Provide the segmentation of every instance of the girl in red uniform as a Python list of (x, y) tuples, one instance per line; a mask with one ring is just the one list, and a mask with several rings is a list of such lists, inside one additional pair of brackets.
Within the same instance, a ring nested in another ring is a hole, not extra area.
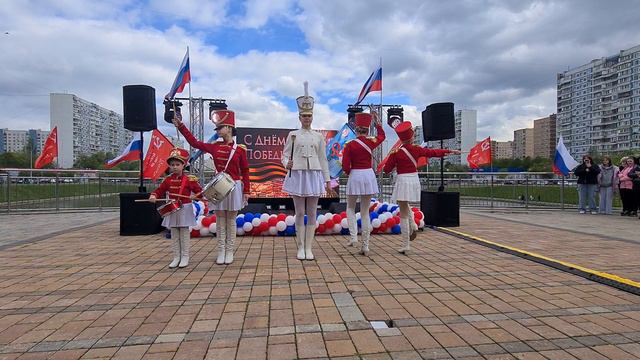
[(398, 125), (395, 129), (402, 143), (398, 149), (392, 151), (384, 167), (384, 172), (389, 173), (396, 169), (397, 176), (392, 195), (392, 202), (397, 202), (400, 207), (401, 227), (401, 234), (404, 241), (404, 246), (398, 251), (406, 255), (410, 249), (409, 241), (416, 237), (414, 233), (418, 228), (411, 217), (410, 202), (419, 202), (421, 187), (417, 172), (417, 162), (420, 157), (443, 157), (448, 154), (460, 154), (459, 150), (435, 149), (428, 149), (412, 144), (414, 133), (411, 122), (405, 121)]
[[(182, 204), (181, 209), (163, 218), (163, 226), (171, 229), (171, 235), (173, 254), (173, 260), (168, 267), (173, 268), (177, 266), (181, 268), (188, 266), (189, 261), (190, 233), (189, 226), (194, 226), (196, 223), (191, 200), (198, 198), (193, 194), (199, 194), (202, 190), (196, 176), (183, 174), (184, 166), (187, 160), (188, 152), (184, 149), (175, 148), (170, 154), (167, 161), (170, 168), (171, 174), (165, 178), (156, 190), (151, 193), (149, 200), (154, 203), (159, 198), (164, 198), (168, 193), (170, 198)], [(172, 194), (184, 195), (179, 197)]]
[(215, 209), (217, 226), (216, 233), (218, 244), (218, 254), (216, 264), (231, 264), (234, 259), (234, 246), (236, 235), (236, 224), (235, 220), (238, 212), (248, 201), (250, 189), (249, 172), (246, 150), (244, 146), (236, 144), (233, 140), (235, 133), (235, 116), (233, 111), (227, 110), (214, 110), (211, 115), (211, 119), (214, 123), (219, 139), (213, 143), (207, 143), (197, 140), (189, 131), (179, 118), (174, 118), (174, 123), (191, 146), (211, 154), (216, 170), (227, 173), (236, 183), (234, 190), (224, 199), (216, 204), (212, 204), (212, 208)]
[[(377, 113), (355, 113), (355, 130), (357, 138), (348, 142), (343, 151), (342, 169), (349, 176), (346, 189), (347, 199), (347, 217), (350, 235), (348, 246), (354, 246), (357, 242), (357, 234), (358, 230), (355, 209), (359, 197), (360, 202), (362, 229), (362, 238), (363, 242), (360, 253), (368, 257), (371, 227), (368, 209), (372, 196), (379, 192), (376, 176), (372, 166), (372, 151), (384, 142), (385, 134)], [(377, 137), (367, 137), (373, 116), (377, 132)]]

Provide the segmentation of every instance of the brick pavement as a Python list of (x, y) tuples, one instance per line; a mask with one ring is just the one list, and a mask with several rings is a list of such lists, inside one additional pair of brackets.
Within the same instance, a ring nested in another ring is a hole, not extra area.
[[(169, 270), (169, 242), (160, 236), (118, 237), (118, 221), (57, 235), (39, 242), (14, 246), (0, 251), (0, 359), (226, 359), (361, 358), (371, 359), (452, 358), (485, 359), (630, 359), (640, 357), (640, 297), (431, 230), (420, 233), (410, 257), (395, 253), (400, 237), (383, 235), (373, 237), (371, 259), (355, 255), (356, 249), (344, 247), (345, 237), (321, 236), (314, 252), (318, 261), (302, 263), (295, 259), (295, 246), (293, 238), (241, 237), (235, 263), (229, 267), (215, 265), (214, 241), (210, 238), (192, 240), (192, 263), (184, 270)], [(393, 328), (374, 330), (368, 323), (373, 320), (393, 320)]]
[(640, 220), (628, 217), (593, 215), (581, 215), (574, 212), (560, 212), (560, 211), (508, 213), (471, 212), (466, 211), (461, 214), (461, 226), (454, 229), (502, 244), (533, 252), (553, 258), (624, 277), (640, 283)]

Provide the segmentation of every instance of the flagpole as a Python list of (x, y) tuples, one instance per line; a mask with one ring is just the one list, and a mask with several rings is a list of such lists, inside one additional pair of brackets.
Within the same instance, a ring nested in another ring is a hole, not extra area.
[[(379, 60), (379, 68), (381, 72), (381, 76), (380, 79), (381, 83), (380, 94), (379, 118), (379, 120), (381, 123), (382, 126), (383, 118), (383, 110), (382, 106), (383, 102), (383, 86), (382, 69), (381, 71), (382, 65), (382, 58), (380, 55)], [(380, 154), (379, 159), (376, 159), (375, 166), (377, 167), (378, 165), (382, 159), (382, 155), (381, 150), (382, 152), (382, 147), (381, 145), (378, 149), (378, 153)], [(382, 188), (383, 187), (379, 186), (379, 191), (378, 198), (381, 198), (381, 194)], [(379, 179), (377, 183), (380, 183)], [(376, 131), (376, 136), (378, 135)]]
[(493, 194), (494, 182), (494, 176), (493, 171), (494, 173), (493, 166), (493, 151), (491, 151), (491, 141), (489, 137), (490, 149), (490, 161), (491, 181), (490, 189), (491, 203), (491, 209), (493, 209), (494, 205), (494, 198)]
[(143, 180), (143, 152), (144, 146), (143, 133), (144, 132), (140, 131), (140, 140), (141, 144), (139, 160), (140, 160), (140, 178), (139, 193), (146, 193), (146, 188), (144, 187)]

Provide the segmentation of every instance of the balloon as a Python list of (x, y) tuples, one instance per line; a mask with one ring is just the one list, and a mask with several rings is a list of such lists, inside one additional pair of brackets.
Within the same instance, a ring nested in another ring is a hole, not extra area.
[(401, 218), (398, 216), (394, 216), (395, 224), (399, 225), (401, 221)]
[(424, 218), (424, 214), (420, 211), (418, 211), (415, 213), (415, 217), (419, 220), (423, 219)]
[(278, 232), (275, 226), (270, 226), (268, 229), (269, 236), (270, 235), (276, 235)]
[(252, 221), (251, 222), (254, 228), (255, 227), (256, 227), (260, 225), (261, 223), (261, 219), (258, 217), (254, 217)]
[(236, 231), (237, 236), (243, 236), (245, 233), (246, 232), (242, 229), (244, 228), (237, 228)]
[(324, 224), (320, 224), (320, 226), (319, 224), (316, 230), (316, 233), (323, 233), (325, 230), (325, 226)]
[(295, 224), (295, 217), (290, 215), (285, 218), (285, 222), (287, 226), (290, 226)]
[(237, 227), (241, 227), (243, 226), (245, 222), (243, 217), (237, 217), (236, 220), (236, 225)]
[(374, 229), (380, 227), (381, 223), (381, 221), (380, 220), (376, 218), (371, 221), (371, 225), (372, 225)]
[(251, 232), (254, 227), (251, 222), (245, 222), (242, 227), (242, 229), (246, 232)]
[(333, 233), (339, 233), (342, 229), (342, 227), (340, 223), (338, 223), (334, 225), (333, 229)]
[(325, 214), (325, 218), (328, 220), (333, 218), (333, 214), (329, 212), (328, 212), (326, 213)]
[(318, 224), (323, 225), (327, 220), (326, 216), (320, 215), (317, 220)]
[(250, 213), (246, 213), (246, 215), (245, 213), (243, 217), (245, 221), (246, 222), (252, 222), (253, 218), (254, 220), (254, 215)]
[(305, 213), (304, 218), (304, 224), (307, 225), (308, 219), (307, 215)]
[(362, 221), (361, 219), (357, 219), (357, 225), (360, 229), (362, 226)]
[(215, 234), (217, 230), (217, 225), (215, 222), (209, 225), (209, 231), (211, 234)]
[(391, 229), (393, 234), (400, 234), (401, 230), (401, 229), (400, 225), (394, 225)]
[(286, 215), (281, 213), (280, 215), (279, 213), (277, 217), (278, 221), (285, 221), (286, 217)]
[(270, 227), (275, 227), (275, 225), (276, 225), (278, 221), (277, 222), (277, 217), (270, 217), (267, 222)]
[(276, 225), (276, 229), (279, 231), (284, 231), (287, 227), (286, 223), (283, 221), (278, 221)]
[(269, 214), (265, 213), (263, 213), (260, 217), (261, 222), (265, 222), (269, 220)]
[(348, 228), (348, 221), (345, 217), (345, 219), (342, 219), (340, 223), (342, 228)]
[(212, 222), (216, 222), (217, 221), (217, 217), (214, 213), (213, 215), (211, 215)]
[(264, 232), (268, 231), (269, 227), (268, 223), (264, 222), (262, 222), (259, 226), (260, 232)]
[(278, 236), (284, 236), (287, 234), (283, 231), (278, 231)]
[(208, 227), (211, 223), (212, 222), (211, 218), (207, 217), (204, 217), (201, 222), (202, 227)]
[(200, 236), (206, 236), (210, 234), (209, 227), (202, 227), (199, 232), (200, 234)]
[(381, 223), (379, 227), (378, 228), (379, 231), (381, 232), (385, 232), (387, 228), (387, 227), (385, 223)]
[(380, 212), (386, 212), (388, 207), (388, 204), (386, 203), (384, 203), (380, 206), (379, 211)]
[(361, 219), (361, 213), (359, 212), (357, 213), (356, 214), (356, 218), (357, 220)]
[(425, 223), (424, 220), (420, 220), (419, 227), (419, 228), (423, 228), (425, 227)]
[(343, 228), (341, 231), (341, 235), (348, 235), (350, 234), (349, 229), (347, 229)]
[(335, 225), (335, 223), (340, 223), (342, 219), (342, 217), (338, 214), (336, 214), (332, 216), (332, 219)]
[(295, 235), (295, 233), (296, 231), (294, 226), (287, 226), (285, 232), (285, 234), (290, 236)]
[(193, 226), (192, 230), (199, 231), (202, 227), (201, 223), (199, 222), (194, 226)]
[(334, 223), (332, 219), (327, 219), (324, 224), (327, 229), (329, 229), (333, 227), (334, 225)]
[(192, 229), (190, 233), (190, 235), (193, 239), (195, 237), (199, 237), (200, 235), (200, 234), (199, 230)]
[(375, 212), (371, 212), (370, 214), (370, 218), (371, 220), (376, 219), (378, 218), (379, 214)]
[(344, 218), (347, 216), (346, 211), (342, 211), (340, 214), (341, 217)]

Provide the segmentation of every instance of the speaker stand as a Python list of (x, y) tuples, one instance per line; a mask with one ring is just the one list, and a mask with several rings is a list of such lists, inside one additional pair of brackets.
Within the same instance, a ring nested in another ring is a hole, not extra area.
[[(438, 192), (443, 192), (445, 188), (444, 185), (444, 161), (442, 156), (440, 159), (440, 185), (438, 188)], [(440, 142), (440, 149), (443, 149), (444, 145), (443, 139), (441, 139)]]
[(143, 183), (143, 152), (144, 146), (143, 133), (141, 130), (140, 132), (141, 149), (140, 154), (140, 172), (139, 187), (138, 189), (139, 193), (146, 193), (146, 189)]

